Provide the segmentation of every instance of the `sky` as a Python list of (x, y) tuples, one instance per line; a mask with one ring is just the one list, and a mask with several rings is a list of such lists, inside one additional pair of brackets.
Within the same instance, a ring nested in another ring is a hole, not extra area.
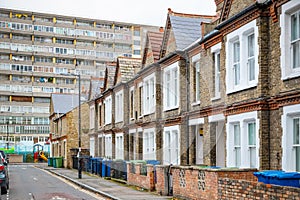
[(0, 7), (2, 8), (17, 9), (29, 11), (47, 13), (71, 16), (113, 21), (160, 26), (165, 26), (168, 9), (169, 7), (175, 12), (191, 14), (211, 15), (215, 15), (216, 8), (214, 0), (0, 0)]

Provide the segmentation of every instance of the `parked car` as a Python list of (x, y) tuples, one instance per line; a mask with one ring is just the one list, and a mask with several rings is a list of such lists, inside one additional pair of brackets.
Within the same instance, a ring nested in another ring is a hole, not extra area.
[(6, 194), (7, 194), (7, 190), (9, 189), (9, 181), (8, 168), (7, 166), (8, 164), (6, 160), (2, 155), (2, 153), (0, 153), (0, 183), (1, 191), (1, 195)]
[(7, 154), (2, 150), (0, 150), (0, 153), (4, 159), (5, 159), (7, 163), (9, 163), (9, 159)]

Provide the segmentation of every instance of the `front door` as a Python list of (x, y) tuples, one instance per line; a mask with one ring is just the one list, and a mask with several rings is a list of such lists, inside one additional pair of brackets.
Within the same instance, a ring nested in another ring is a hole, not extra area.
[(199, 165), (204, 163), (203, 158), (203, 129), (200, 125), (197, 125), (193, 126), (195, 134), (196, 140), (196, 164)]

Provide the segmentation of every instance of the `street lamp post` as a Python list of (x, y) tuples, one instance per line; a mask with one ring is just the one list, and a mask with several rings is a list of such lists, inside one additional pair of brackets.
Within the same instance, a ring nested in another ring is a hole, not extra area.
[(78, 178), (80, 179), (82, 178), (82, 174), (81, 157), (81, 77), (79, 73), (77, 74), (79, 82), (78, 83), (79, 87), (79, 91), (78, 94), (79, 98), (78, 115)]

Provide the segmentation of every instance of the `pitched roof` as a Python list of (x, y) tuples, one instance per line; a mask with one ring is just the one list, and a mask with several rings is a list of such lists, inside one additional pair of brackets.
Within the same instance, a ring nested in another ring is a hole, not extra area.
[(163, 36), (163, 27), (161, 27), (159, 31), (160, 32), (148, 31), (146, 37), (146, 42), (145, 47), (143, 53), (142, 64), (142, 68), (143, 68), (149, 64), (151, 64), (157, 62), (160, 58), (160, 53), (162, 44)]
[(103, 90), (104, 91), (112, 87), (113, 87), (114, 83), (115, 83), (116, 71), (116, 62), (109, 62), (111, 63), (107, 63), (105, 71), (105, 75), (104, 79)]
[(89, 98), (88, 98), (89, 100), (93, 99), (97, 97), (101, 94), (102, 89), (103, 91), (104, 78), (91, 78), (90, 83), (90, 87)]
[(212, 19), (208, 19), (201, 17), (203, 16), (195, 17), (189, 17), (183, 16), (169, 15), (170, 19), (171, 25), (172, 26), (176, 41), (177, 49), (175, 50), (182, 50), (188, 46), (201, 37), (201, 23), (204, 22), (210, 22), (211, 20)]
[(79, 99), (78, 95), (74, 94), (52, 94), (51, 97), (51, 99), (53, 107), (53, 112), (56, 113), (64, 114), (68, 112), (78, 106)]
[(149, 30), (148, 34), (149, 42), (151, 44), (149, 44), (152, 50), (154, 61), (155, 62), (157, 62), (159, 60), (159, 56), (162, 44), (163, 36), (163, 32), (150, 32)]
[(118, 56), (117, 62), (116, 73), (117, 77), (115, 81), (115, 85), (118, 83), (123, 83), (127, 82), (132, 79), (140, 68), (141, 64), (141, 60), (142, 59), (138, 58), (119, 57)]
[(176, 47), (177, 48), (173, 50), (182, 50), (184, 49), (190, 45), (202, 36), (201, 25), (202, 22), (208, 23), (216, 16), (198, 15), (192, 14), (178, 13), (174, 12), (170, 9), (168, 9), (168, 16), (167, 18), (165, 30), (163, 42), (161, 54), (161, 58), (165, 56), (164, 54), (167, 49), (168, 40), (172, 31), (174, 35)]

